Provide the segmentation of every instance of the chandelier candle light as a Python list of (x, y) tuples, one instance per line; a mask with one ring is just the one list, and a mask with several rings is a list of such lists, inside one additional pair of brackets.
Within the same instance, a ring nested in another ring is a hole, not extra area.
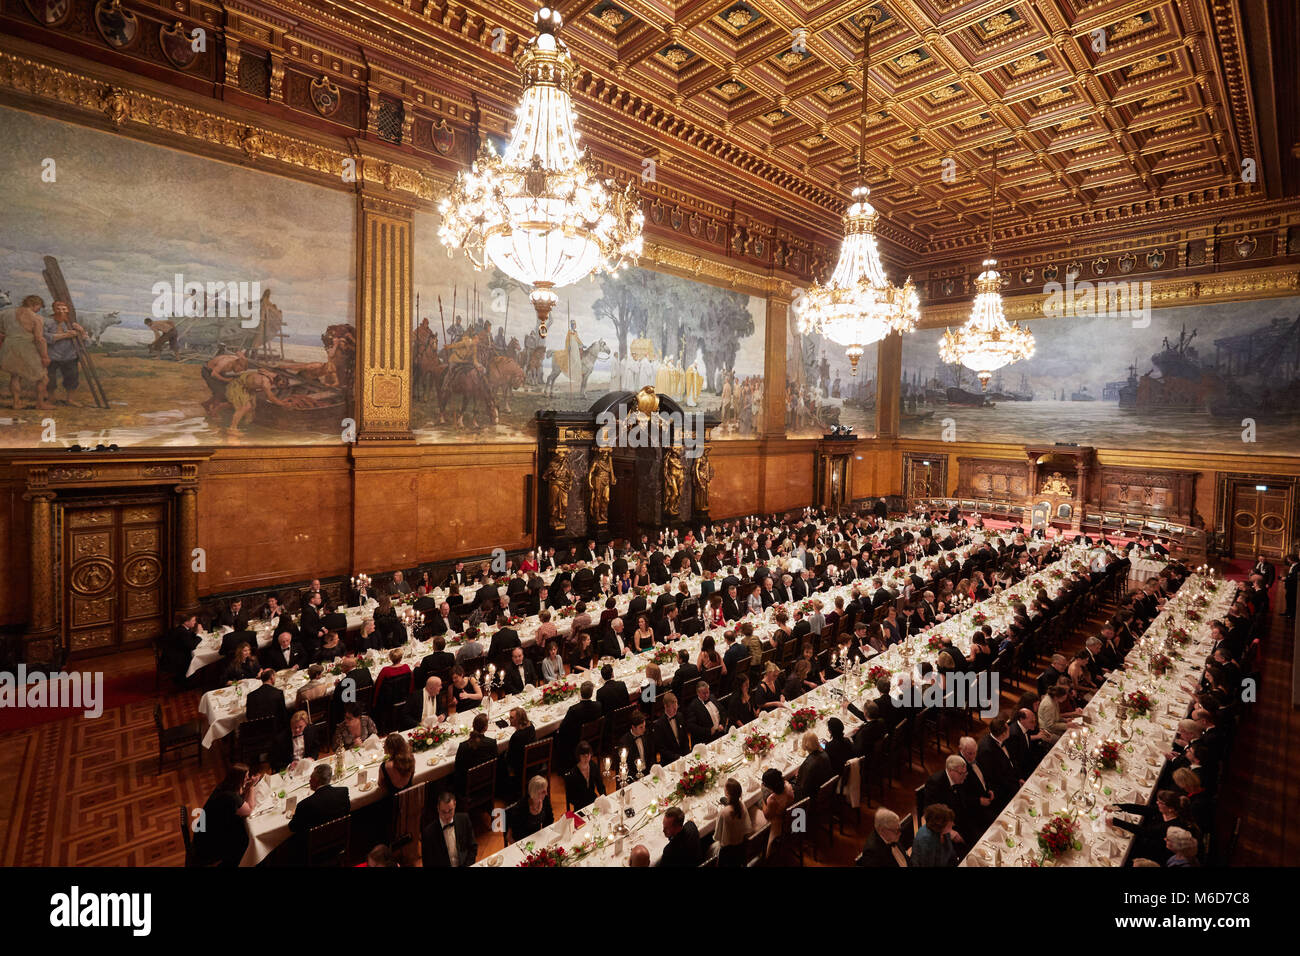
[(878, 213), (868, 200), (869, 192), (865, 170), (865, 145), (868, 110), (869, 33), (879, 14), (874, 9), (865, 14), (862, 72), (862, 90), (858, 168), (860, 183), (851, 191), (851, 202), (843, 218), (844, 236), (837, 263), (825, 287), (813, 281), (799, 314), (800, 333), (818, 333), (845, 347), (854, 377), (865, 349), (893, 332), (909, 332), (915, 329), (920, 317), (919, 297), (909, 276), (901, 288), (892, 285), (884, 272), (874, 234)]
[(946, 363), (962, 365), (976, 373), (982, 389), (986, 389), (993, 371), (1020, 360), (1032, 357), (1035, 349), (1033, 334), (1016, 324), (1007, 324), (1000, 291), (1002, 279), (996, 268), (997, 260), (992, 256), (994, 209), (997, 187), (995, 150), (989, 214), (989, 254), (982, 264), (982, 270), (976, 279), (976, 297), (971, 315), (967, 322), (955, 332), (947, 329), (939, 347), (940, 358)]
[(461, 172), (440, 205), (439, 237), (451, 255), (462, 248), (477, 270), (493, 266), (532, 290), (529, 296), (537, 314), (539, 334), (546, 336), (548, 316), (558, 299), (554, 288), (569, 285), (600, 270), (612, 273), (636, 261), (641, 252), (644, 221), (639, 194), (630, 180), (624, 190), (599, 176), (588, 151), (579, 149), (570, 89), (575, 66), (566, 45), (557, 37), (562, 23), (559, 11), (544, 6), (533, 18), (539, 32), (517, 55), (515, 61), (524, 82), (513, 131), (502, 156), (485, 140), (469, 172)]

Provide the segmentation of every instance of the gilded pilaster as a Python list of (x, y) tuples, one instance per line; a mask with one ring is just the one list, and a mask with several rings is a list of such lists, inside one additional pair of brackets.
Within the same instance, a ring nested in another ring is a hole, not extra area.
[[(386, 440), (410, 440), (410, 374), (413, 295), (414, 207), (401, 201), (375, 196), (364, 186), (358, 191), (358, 293), (357, 441)], [(367, 172), (373, 161), (366, 160), (361, 168)]]

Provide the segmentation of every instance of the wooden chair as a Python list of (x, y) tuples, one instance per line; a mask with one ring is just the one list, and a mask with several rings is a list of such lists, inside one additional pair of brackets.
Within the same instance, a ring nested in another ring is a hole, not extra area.
[(899, 842), (901, 847), (905, 850), (910, 851), (913, 843), (915, 832), (915, 825), (913, 815), (910, 813), (900, 821), (900, 837)]
[(342, 867), (348, 865), (348, 849), (350, 838), (351, 815), (348, 814), (309, 830), (307, 837), (306, 866), (327, 866)]
[(639, 703), (634, 702), (612, 712), (609, 716), (608, 733), (605, 737), (608, 745), (604, 750), (608, 753), (612, 753), (618, 748), (619, 742), (629, 729), (632, 715), (639, 707)]
[[(507, 805), (504, 810), (504, 818), (507, 823), (505, 832), (503, 834), (503, 846), (509, 846), (513, 841), (509, 826), (509, 821), (513, 820), (516, 809), (520, 801), (515, 802)], [(527, 799), (526, 796), (522, 799)]]
[(549, 779), (551, 767), (553, 744), (553, 737), (548, 737), (525, 746), (521, 777), (521, 799), (527, 797), (527, 783), (535, 776), (542, 776)]
[(582, 724), (578, 741), (584, 741), (591, 745), (594, 753), (600, 753), (602, 749), (601, 745), (606, 718), (603, 716)]
[(235, 745), (240, 761), (254, 768), (265, 758), (269, 757), (278, 728), (275, 717), (268, 716), (241, 723), (237, 728)]
[[(813, 799), (813, 823), (818, 831), (825, 827), (828, 843), (833, 840), (835, 819), (839, 800), (838, 795), (841, 779), (838, 773), (821, 785)], [(819, 859), (818, 842), (815, 835), (812, 842), (814, 859)]]
[(746, 867), (753, 867), (761, 865), (765, 859), (770, 836), (770, 824), (766, 823), (761, 827), (757, 829), (746, 838), (745, 848)]
[(924, 820), (924, 784), (916, 787), (914, 791), (915, 809), (915, 819), (920, 820)]
[(185, 856), (184, 867), (199, 867), (204, 865), (199, 861), (193, 846), (191, 825), (191, 815), (188, 806), (180, 805), (180, 826)]
[(404, 866), (412, 865), (421, 855), (420, 836), (426, 798), (426, 782), (412, 785), (397, 793), (393, 805), (388, 836), (389, 849), (399, 856), (400, 863)]
[(722, 665), (706, 669), (700, 677), (709, 685), (711, 696), (716, 697), (719, 691), (719, 686), (721, 682), (723, 669)]
[(812, 797), (804, 797), (787, 809), (784, 821), (784, 830), (781, 839), (785, 853), (798, 861), (799, 866), (803, 866), (803, 854), (806, 841), (812, 831)]
[(202, 733), (200, 721), (196, 719), (170, 728), (164, 726), (161, 705), (155, 702), (154, 720), (159, 740), (158, 774), (161, 774), (165, 755), (173, 751), (182, 751), (193, 745), (200, 765), (202, 765)]
[(463, 808), (465, 812), (471, 813), (485, 807), (490, 808), (494, 801), (497, 763), (494, 758), (478, 764), (467, 772)]

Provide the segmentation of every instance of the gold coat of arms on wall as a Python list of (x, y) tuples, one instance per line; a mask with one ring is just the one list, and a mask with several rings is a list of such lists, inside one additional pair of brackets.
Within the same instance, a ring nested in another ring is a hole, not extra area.
[(1047, 478), (1039, 492), (1042, 495), (1072, 496), (1073, 493), (1066, 479), (1058, 472), (1054, 472)]

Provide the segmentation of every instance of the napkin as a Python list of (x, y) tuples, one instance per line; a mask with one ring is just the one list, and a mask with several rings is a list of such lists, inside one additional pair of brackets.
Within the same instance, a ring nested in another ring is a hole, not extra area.
[(255, 799), (256, 803), (263, 803), (269, 800), (273, 792), (269, 778), (264, 776), (254, 787)]
[(616, 805), (612, 797), (607, 794), (598, 798), (595, 802), (594, 807), (602, 814), (614, 813)]
[(696, 745), (693, 749), (691, 753), (694, 758), (702, 760), (708, 755), (708, 746), (702, 743)]
[(364, 742), (363, 749), (368, 756), (373, 756), (383, 751), (384, 745), (379, 735), (375, 734), (370, 737)]

